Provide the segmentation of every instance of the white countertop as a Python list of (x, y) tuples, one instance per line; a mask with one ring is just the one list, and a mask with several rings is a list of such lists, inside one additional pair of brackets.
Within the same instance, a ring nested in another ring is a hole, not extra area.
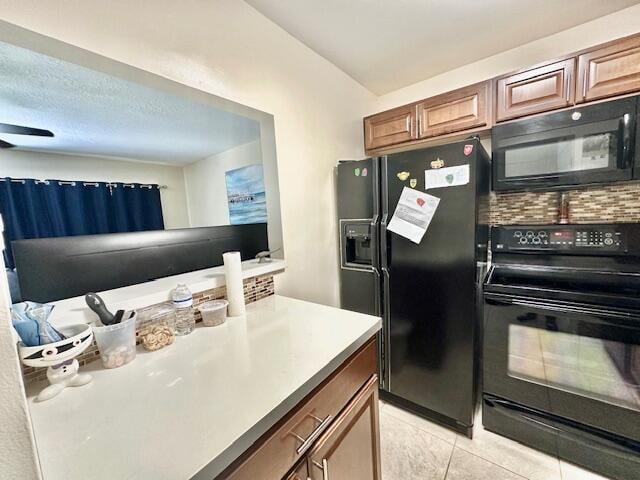
[[(126, 310), (142, 308), (169, 300), (171, 291), (179, 282), (187, 285), (193, 294), (225, 285), (224, 265), (210, 268), (157, 279), (147, 282), (101, 292), (97, 292), (104, 300), (108, 308), (114, 312), (120, 309)], [(56, 305), (49, 320), (54, 326), (60, 327), (72, 324), (93, 322), (96, 318), (95, 314), (87, 307), (84, 296), (79, 296), (50, 303)], [(280, 271), (285, 269), (285, 261), (280, 259), (274, 259), (269, 263), (260, 263), (256, 260), (247, 260), (242, 262), (243, 278), (250, 278)]]
[(44, 480), (128, 479), (173, 480), (189, 479), (210, 480), (216, 476), (377, 332), (381, 324), (379, 318), (275, 295), (248, 305), (246, 317), (229, 318), (223, 326), (207, 328), (200, 326), (190, 335), (176, 338), (175, 344), (156, 352), (139, 351), (136, 359), (126, 366), (111, 370), (102, 369), (99, 360), (80, 370), (94, 374), (94, 381), (89, 385), (64, 391), (58, 397), (43, 403), (33, 403), (33, 396), (44, 384), (33, 385), (28, 392), (32, 419)]

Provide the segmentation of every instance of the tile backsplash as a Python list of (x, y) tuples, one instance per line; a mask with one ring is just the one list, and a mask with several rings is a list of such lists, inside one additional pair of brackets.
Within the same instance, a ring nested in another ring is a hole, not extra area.
[[(274, 294), (274, 282), (273, 275), (281, 272), (276, 272), (266, 275), (244, 279), (243, 283), (245, 300), (246, 304), (251, 303)], [(226, 298), (226, 286), (216, 288), (192, 294), (195, 308), (205, 302), (216, 299), (222, 299)], [(22, 365), (24, 384), (26, 385), (46, 379), (46, 368), (37, 368), (29, 367)], [(94, 339), (94, 343), (77, 358), (81, 367), (86, 364), (99, 359), (99, 352)], [(202, 319), (199, 311), (196, 308), (196, 322), (200, 322)]]
[[(640, 222), (640, 182), (632, 182), (585, 187), (568, 190), (570, 207), (570, 222), (579, 224), (598, 223), (623, 223)], [(534, 192), (499, 193), (492, 193), (490, 199), (490, 225), (515, 224), (548, 224), (557, 223), (560, 191), (536, 191)]]

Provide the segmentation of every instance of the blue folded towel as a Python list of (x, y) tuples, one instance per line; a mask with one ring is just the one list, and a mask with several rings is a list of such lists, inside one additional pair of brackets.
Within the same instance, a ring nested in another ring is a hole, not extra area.
[(47, 320), (55, 306), (28, 301), (13, 305), (11, 310), (12, 314), (12, 321), (13, 325), (21, 339), (23, 344), (27, 346), (37, 346), (62, 340), (66, 337), (56, 330)]

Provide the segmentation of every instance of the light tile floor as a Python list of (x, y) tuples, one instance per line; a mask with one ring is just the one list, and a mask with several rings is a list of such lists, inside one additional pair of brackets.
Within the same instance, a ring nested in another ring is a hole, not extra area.
[(568, 480), (606, 480), (608, 479), (485, 430), (478, 419), (472, 440), (384, 402), (380, 402), (381, 444), (383, 480)]

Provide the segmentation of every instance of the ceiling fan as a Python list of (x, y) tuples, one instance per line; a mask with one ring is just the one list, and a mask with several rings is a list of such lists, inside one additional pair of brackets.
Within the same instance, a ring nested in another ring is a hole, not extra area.
[[(49, 137), (54, 137), (54, 135), (51, 131), (47, 130), (28, 127), (14, 125), (10, 124), (0, 123), (0, 133), (34, 136)], [(0, 139), (0, 149), (6, 149), (15, 147), (15, 145)]]

